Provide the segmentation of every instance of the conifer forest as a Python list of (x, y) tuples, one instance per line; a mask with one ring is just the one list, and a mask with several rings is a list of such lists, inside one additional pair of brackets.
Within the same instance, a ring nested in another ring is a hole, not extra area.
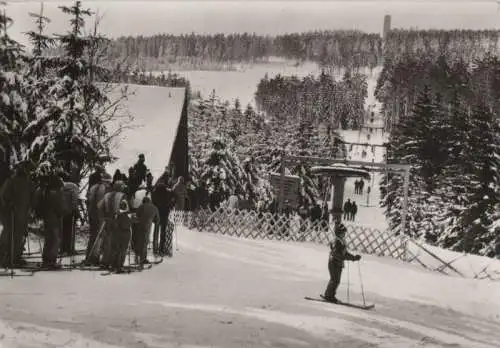
[[(348, 149), (339, 133), (343, 130), (359, 130), (369, 117), (365, 104), (368, 93), (367, 81), (372, 70), (380, 68), (375, 93), (388, 134), (386, 162), (411, 165), (406, 233), (434, 245), (452, 250), (493, 257), (495, 237), (500, 225), (500, 32), (496, 30), (423, 30), (392, 29), (384, 40), (379, 35), (354, 30), (320, 31), (263, 36), (250, 33), (135, 36), (108, 38), (100, 34), (97, 21), (90, 33), (82, 29), (95, 21), (94, 12), (77, 2), (59, 8), (68, 18), (67, 32), (52, 34), (45, 29), (50, 20), (41, 13), (32, 13), (33, 29), (27, 33), (31, 47), (22, 46), (9, 36), (9, 6), (3, 6), (0, 15), (0, 182), (6, 180), (13, 166), (20, 161), (30, 161), (36, 176), (61, 167), (79, 182), (98, 164), (110, 163), (114, 157), (112, 143), (133, 121), (133, 117), (119, 107), (129, 92), (127, 84), (188, 87), (189, 93), (189, 172), (193, 185), (205, 185), (218, 205), (234, 191), (242, 192), (251, 210), (262, 200), (270, 210), (276, 198), (268, 175), (278, 172), (283, 154), (347, 158)], [(175, 72), (184, 69), (231, 70), (242, 64), (265, 62), (274, 56), (299, 63), (315, 62), (321, 70), (321, 74), (305, 76), (264, 75), (255, 87), (255, 105), (223, 100), (215, 94), (203, 95), (191, 88), (190, 81)], [(381, 202), (391, 230), (398, 234), (402, 229), (403, 183), (401, 175), (387, 172), (380, 182)], [(309, 174), (309, 165), (299, 164), (286, 173), (300, 176), (300, 204), (311, 204), (322, 199), (324, 182)], [(117, 99), (109, 98), (110, 90), (119, 91)], [(122, 126), (111, 132), (110, 125), (118, 121)]]

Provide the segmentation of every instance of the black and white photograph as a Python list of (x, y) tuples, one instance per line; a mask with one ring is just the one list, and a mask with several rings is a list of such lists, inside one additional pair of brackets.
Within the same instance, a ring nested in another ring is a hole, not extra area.
[(500, 0), (144, 0), (56, 0), (36, 1), (0, 0), (0, 348), (327, 348), (500, 348)]

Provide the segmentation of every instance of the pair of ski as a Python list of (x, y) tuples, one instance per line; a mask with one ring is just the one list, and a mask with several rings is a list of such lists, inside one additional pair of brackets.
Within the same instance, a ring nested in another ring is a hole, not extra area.
[(140, 272), (142, 271), (151, 269), (154, 265), (157, 265), (163, 262), (163, 256), (160, 260), (149, 262), (151, 263), (145, 264), (144, 264), (142, 268), (138, 266), (128, 266), (123, 268), (123, 271), (119, 272), (114, 271), (116, 270), (111, 270), (101, 273), (101, 276), (109, 276), (115, 274), (128, 274), (136, 272)]
[(370, 310), (374, 308), (376, 304), (364, 304), (362, 305), (339, 301), (337, 302), (333, 302), (326, 300), (324, 296), (323, 295), (319, 295), (319, 297), (310, 297), (308, 296), (304, 297), (304, 299), (312, 301), (322, 302), (331, 304), (336, 305), (340, 305), (359, 309), (366, 310)]

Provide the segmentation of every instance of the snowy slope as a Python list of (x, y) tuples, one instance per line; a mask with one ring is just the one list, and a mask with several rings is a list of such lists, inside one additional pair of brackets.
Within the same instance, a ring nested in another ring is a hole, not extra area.
[(140, 153), (144, 153), (146, 158), (146, 164), (156, 178), (162, 173), (170, 158), (183, 106), (185, 88), (170, 88), (153, 86), (129, 85), (131, 94), (121, 107), (128, 109), (134, 119), (132, 125), (135, 129), (126, 129), (118, 140), (120, 145), (115, 149), (119, 159), (107, 168), (111, 174), (116, 169), (127, 172), (129, 167), (134, 165)]
[[(327, 280), (327, 248), (319, 245), (248, 240), (180, 229), (179, 234), (179, 252), (171, 259), (149, 271), (130, 275), (102, 277), (97, 273), (79, 272), (40, 273), (33, 278), (3, 278), (0, 290), (0, 344), (1, 348), (28, 347), (245, 347), (462, 347), (497, 347), (500, 328), (500, 283), (495, 283), (442, 276), (392, 259), (365, 256), (360, 263), (367, 300), (377, 304), (376, 310), (369, 312), (302, 300), (305, 295), (315, 295), (323, 291)], [(351, 301), (362, 302), (357, 264), (351, 264), (345, 269), (338, 295), (346, 300), (348, 287)]]

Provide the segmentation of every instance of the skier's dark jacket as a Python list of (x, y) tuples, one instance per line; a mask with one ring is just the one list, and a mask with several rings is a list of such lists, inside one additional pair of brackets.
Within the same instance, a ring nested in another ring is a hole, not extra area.
[(344, 266), (344, 262), (345, 260), (354, 261), (356, 260), (355, 256), (349, 253), (345, 245), (341, 240), (337, 239), (336, 239), (334, 243), (330, 243), (331, 251), (330, 250), (329, 262), (332, 263), (336, 264), (342, 267)]

